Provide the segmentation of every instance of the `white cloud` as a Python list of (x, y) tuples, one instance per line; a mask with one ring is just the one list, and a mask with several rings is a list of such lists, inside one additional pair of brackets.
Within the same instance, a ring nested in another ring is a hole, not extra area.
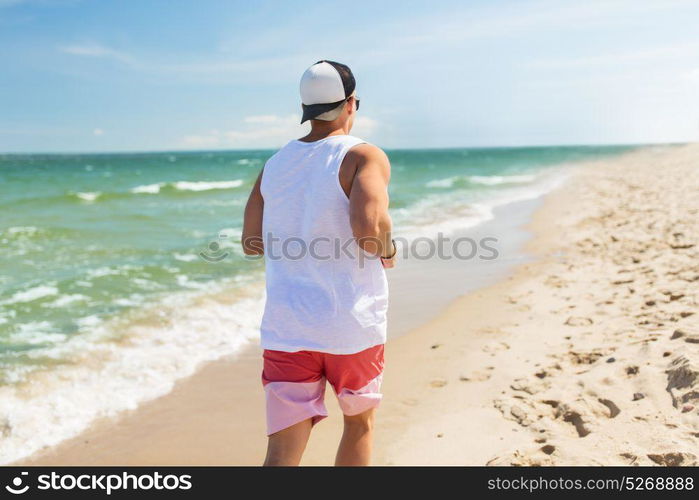
[(300, 125), (300, 117), (297, 113), (283, 116), (273, 115), (255, 115), (244, 118), (241, 126), (235, 129), (222, 132), (222, 144), (232, 148), (256, 148), (279, 147), (292, 139), (300, 137), (306, 134), (308, 130), (308, 125)]
[(129, 55), (125, 53), (105, 46), (100, 44), (92, 43), (88, 43), (86, 44), (77, 44), (61, 46), (59, 48), (60, 51), (68, 54), (78, 56), (100, 58), (111, 58), (126, 63), (133, 63), (134, 59)]
[(364, 139), (370, 140), (372, 136), (376, 133), (376, 131), (379, 126), (379, 122), (369, 117), (365, 116), (356, 116), (354, 124), (351, 133), (355, 135)]
[(95, 128), (93, 131), (93, 135), (96, 136), (101, 136), (104, 134), (104, 130), (99, 128)]
[(299, 124), (300, 120), (299, 115), (292, 114), (284, 117), (278, 116), (266, 116), (264, 121), (254, 121), (243, 120), (248, 124), (257, 125), (253, 127), (243, 127), (238, 130), (230, 130), (223, 133), (227, 143), (233, 147), (247, 148), (264, 147), (278, 147), (290, 140), (301, 136), (307, 133), (308, 127)]
[[(290, 140), (301, 137), (308, 133), (309, 127), (307, 123), (303, 125), (299, 124), (301, 118), (297, 113), (283, 116), (273, 115), (253, 115), (244, 118), (240, 127), (226, 131), (212, 130), (204, 134), (198, 134), (185, 136), (180, 143), (184, 146), (190, 148), (227, 148), (236, 149), (275, 148), (283, 145)], [(379, 125), (377, 121), (365, 116), (357, 116), (352, 133), (358, 136), (369, 139)]]
[(132, 70), (147, 74), (171, 75), (179, 77), (189, 77), (201, 80), (212, 81), (231, 81), (244, 75), (248, 79), (253, 75), (257, 75), (271, 67), (276, 68), (275, 79), (283, 72), (296, 74), (299, 67), (303, 67), (312, 56), (295, 55), (287, 57), (258, 58), (250, 60), (238, 60), (230, 57), (220, 58), (212, 58), (207, 55), (202, 57), (172, 59), (172, 54), (138, 53), (131, 53), (110, 47), (101, 43), (91, 42), (84, 43), (66, 44), (56, 47), (61, 52), (80, 57), (96, 59), (111, 59), (127, 66)]

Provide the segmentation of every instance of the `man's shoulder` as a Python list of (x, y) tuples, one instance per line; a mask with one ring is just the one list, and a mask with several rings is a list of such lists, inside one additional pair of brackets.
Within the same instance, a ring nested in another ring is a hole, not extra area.
[(385, 152), (377, 146), (369, 143), (363, 142), (352, 147), (348, 152), (346, 157), (350, 160), (360, 164), (369, 162), (388, 163), (388, 158)]

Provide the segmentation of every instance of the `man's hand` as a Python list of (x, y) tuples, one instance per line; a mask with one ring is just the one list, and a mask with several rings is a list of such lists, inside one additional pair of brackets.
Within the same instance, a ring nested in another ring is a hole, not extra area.
[(389, 269), (395, 267), (395, 263), (397, 254), (397, 248), (394, 240), (391, 240), (391, 244), (392, 252), (389, 256), (381, 256), (380, 258), (382, 266), (386, 269)]
[(395, 267), (395, 255), (394, 257), (388, 258), (381, 257), (381, 262), (382, 266), (386, 269), (390, 269)]

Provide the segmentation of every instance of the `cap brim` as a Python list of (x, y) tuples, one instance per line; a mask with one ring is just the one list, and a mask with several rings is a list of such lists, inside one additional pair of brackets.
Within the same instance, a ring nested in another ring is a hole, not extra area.
[(346, 99), (345, 99), (332, 103), (320, 104), (316, 104), (310, 105), (302, 104), (302, 108), (303, 112), (301, 123), (303, 123), (308, 120), (315, 119), (322, 115), (339, 107)]

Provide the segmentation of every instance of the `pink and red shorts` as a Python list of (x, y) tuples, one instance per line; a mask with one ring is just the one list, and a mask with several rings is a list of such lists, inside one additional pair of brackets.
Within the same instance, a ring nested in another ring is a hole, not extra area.
[(380, 389), (384, 364), (384, 345), (378, 345), (357, 353), (346, 355), (337, 355), (311, 351), (286, 352), (282, 351), (264, 350), (263, 356), (264, 362), (262, 380), (266, 396), (267, 420), (267, 434), (271, 435), (304, 420), (311, 418), (314, 424), (328, 416), (324, 401), (326, 380), (332, 385), (344, 414), (349, 416), (359, 414), (378, 406), (382, 397)]

